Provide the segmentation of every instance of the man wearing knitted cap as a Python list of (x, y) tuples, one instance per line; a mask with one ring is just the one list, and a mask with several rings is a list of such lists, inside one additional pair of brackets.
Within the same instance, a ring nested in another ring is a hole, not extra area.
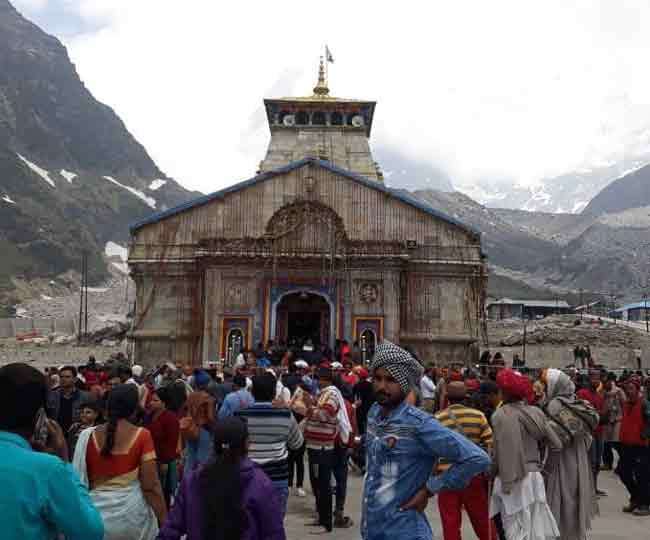
[[(387, 341), (378, 344), (371, 366), (376, 403), (369, 411), (367, 433), (367, 472), (364, 485), (361, 532), (363, 540), (392, 540), (396, 538), (408, 538), (412, 540), (430, 540), (433, 536), (424, 512), (430, 497), (443, 490), (463, 490), (475, 476), (488, 470), (490, 461), (486, 453), (462, 435), (444, 427), (429, 415), (406, 402), (406, 397), (414, 386), (418, 385), (423, 371), (419, 363), (406, 351)], [(443, 458), (451, 465), (446, 471), (437, 476), (431, 475), (436, 461)]]

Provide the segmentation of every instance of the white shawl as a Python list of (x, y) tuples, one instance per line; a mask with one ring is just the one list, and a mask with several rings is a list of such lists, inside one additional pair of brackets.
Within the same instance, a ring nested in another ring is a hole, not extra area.
[(324, 391), (332, 392), (336, 397), (339, 405), (338, 410), (337, 417), (339, 434), (343, 443), (348, 445), (349, 438), (352, 431), (352, 426), (347, 411), (345, 401), (339, 389), (332, 385), (326, 388)]

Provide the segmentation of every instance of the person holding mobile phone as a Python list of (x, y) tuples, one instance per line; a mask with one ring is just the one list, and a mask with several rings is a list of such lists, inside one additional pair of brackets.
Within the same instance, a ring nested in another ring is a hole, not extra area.
[(0, 454), (3, 458), (0, 462), (0, 476), (4, 486), (0, 493), (0, 528), (3, 540), (38, 540), (56, 538), (61, 534), (68, 540), (103, 540), (104, 528), (101, 516), (94, 506), (87, 491), (68, 462), (68, 449), (62, 429), (55, 421), (48, 419), (44, 412), (47, 394), (46, 377), (33, 367), (22, 363), (13, 363), (0, 368)]

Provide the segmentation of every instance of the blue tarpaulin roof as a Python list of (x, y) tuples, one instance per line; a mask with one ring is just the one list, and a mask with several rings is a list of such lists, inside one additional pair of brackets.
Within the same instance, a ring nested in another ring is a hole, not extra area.
[(642, 301), (625, 305), (613, 311), (618, 312), (622, 312), (637, 309), (642, 309), (647, 306), (649, 309), (650, 307), (650, 297), (645, 303), (642, 299)]

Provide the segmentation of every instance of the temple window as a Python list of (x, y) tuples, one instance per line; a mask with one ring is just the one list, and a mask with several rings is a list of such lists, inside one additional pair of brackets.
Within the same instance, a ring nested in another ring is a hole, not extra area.
[(317, 125), (319, 126), (326, 125), (326, 116), (324, 112), (321, 111), (317, 111), (313, 113), (312, 118), (312, 125)]
[(309, 118), (308, 114), (304, 111), (299, 111), (296, 115), (296, 124), (299, 125), (309, 125)]

